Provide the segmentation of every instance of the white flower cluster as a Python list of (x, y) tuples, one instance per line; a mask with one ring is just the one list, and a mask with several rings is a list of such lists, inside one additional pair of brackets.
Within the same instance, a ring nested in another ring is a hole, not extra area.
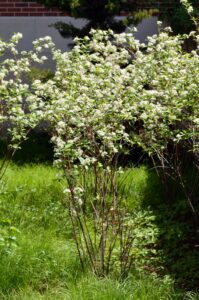
[[(92, 37), (86, 37), (82, 39), (76, 39), (76, 45), (70, 53), (62, 53), (57, 50), (52, 50), (56, 64), (56, 72), (54, 78), (43, 84), (37, 80), (34, 84), (35, 90), (35, 103), (39, 103), (43, 98), (45, 103), (42, 107), (43, 114), (51, 123), (53, 131), (53, 141), (55, 145), (55, 152), (59, 163), (64, 164), (68, 161), (73, 164), (80, 164), (84, 167), (101, 162), (107, 164), (111, 162), (116, 154), (126, 150), (126, 145), (139, 144), (150, 152), (159, 147), (165, 147), (170, 139), (176, 140), (189, 138), (192, 134), (196, 135), (199, 115), (198, 93), (199, 81), (199, 63), (198, 50), (186, 54), (183, 50), (183, 41), (190, 36), (171, 36), (168, 30), (148, 38), (148, 44), (143, 51), (143, 46), (130, 34), (114, 35), (112, 31), (92, 30)], [(190, 35), (198, 42), (198, 36), (193, 31)]]
[(0, 40), (0, 58), (1, 56), (0, 65), (0, 121), (1, 135), (10, 136), (11, 144), (12, 148), (18, 148), (21, 141), (25, 139), (29, 130), (33, 127), (37, 125), (39, 121), (38, 116), (38, 107), (37, 103), (32, 95), (35, 93), (28, 82), (28, 75), (31, 70), (31, 66), (35, 63), (43, 63), (46, 59), (46, 57), (40, 55), (40, 48), (43, 48), (43, 45), (48, 43), (51, 48), (53, 43), (45, 38), (36, 42), (34, 51), (27, 52), (22, 50), (21, 54), (17, 49), (17, 45), (22, 36), (19, 32), (11, 38), (9, 42), (4, 42)]
[[(13, 52), (13, 58), (6, 59), (1, 62), (0, 79), (1, 109), (0, 120), (11, 124), (10, 131), (14, 141), (19, 141), (26, 136), (27, 128), (35, 126), (42, 118), (50, 122), (52, 130), (52, 140), (55, 145), (55, 153), (60, 164), (81, 165), (85, 168), (100, 163), (107, 165), (113, 160), (115, 156), (123, 151), (130, 145), (138, 144), (151, 153), (157, 148), (164, 148), (168, 141), (192, 138), (197, 141), (199, 113), (199, 98), (198, 94), (199, 80), (199, 63), (198, 48), (190, 53), (183, 52), (183, 42), (191, 35), (199, 45), (198, 33), (192, 32), (188, 35), (170, 36), (169, 29), (149, 38), (147, 46), (138, 42), (131, 33), (116, 35), (111, 31), (93, 30), (90, 37), (76, 40), (76, 45), (71, 52), (63, 53), (55, 48), (49, 37), (34, 42), (35, 50), (28, 53), (23, 51), (19, 56), (15, 46), (21, 36), (18, 34), (13, 37), (9, 43), (0, 42), (0, 52), (2, 56), (7, 51)], [(36, 79), (31, 86), (23, 81), (24, 75), (30, 71), (32, 61), (42, 63), (46, 58), (42, 56), (42, 49), (51, 48), (56, 65), (55, 77), (44, 83)]]

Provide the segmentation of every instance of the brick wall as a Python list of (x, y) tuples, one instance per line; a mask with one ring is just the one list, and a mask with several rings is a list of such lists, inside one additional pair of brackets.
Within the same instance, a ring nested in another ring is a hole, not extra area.
[[(0, 16), (66, 16), (69, 14), (68, 13), (60, 11), (56, 9), (50, 9), (46, 8), (42, 5), (33, 0), (27, 1), (29, 0), (0, 0)], [(154, 3), (158, 4), (166, 8), (172, 7), (174, 3), (179, 2), (179, 0), (154, 0)], [(129, 0), (129, 2), (132, 2), (136, 4), (139, 4), (139, 0)], [(150, 6), (147, 1), (145, 6), (144, 3), (142, 6), (146, 8), (150, 8)]]
[(46, 8), (40, 4), (34, 1), (13, 0), (12, 0), (0, 0), (0, 16), (64, 16), (69, 14), (60, 11), (56, 9), (48, 9)]

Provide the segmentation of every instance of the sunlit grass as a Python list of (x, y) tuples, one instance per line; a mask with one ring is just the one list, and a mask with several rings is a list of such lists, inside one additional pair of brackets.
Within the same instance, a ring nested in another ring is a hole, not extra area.
[[(66, 207), (61, 203), (65, 196), (62, 191), (66, 184), (64, 180), (57, 180), (57, 170), (48, 165), (31, 165), (17, 166), (11, 163), (1, 185), (0, 196), (0, 221), (3, 234), (10, 234), (14, 240), (9, 247), (0, 247), (1, 254), (0, 259), (0, 299), (21, 300), (38, 300), (42, 299), (51, 300), (90, 300), (118, 300), (159, 300), (180, 299), (194, 300), (198, 299), (195, 293), (181, 294), (175, 290), (173, 281), (169, 278), (159, 278), (153, 275), (134, 272), (122, 283), (113, 278), (97, 279), (94, 275), (87, 272), (82, 272), (73, 241), (71, 232), (71, 228)], [(120, 192), (125, 199), (130, 211), (140, 208), (144, 203), (148, 206), (148, 199), (152, 199), (155, 203), (161, 196), (161, 190), (156, 176), (145, 167), (125, 171), (121, 176)]]

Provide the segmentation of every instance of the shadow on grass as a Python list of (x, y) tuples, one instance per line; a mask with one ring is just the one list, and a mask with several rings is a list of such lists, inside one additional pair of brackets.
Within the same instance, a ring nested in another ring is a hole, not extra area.
[[(141, 204), (142, 209), (146, 209), (149, 206), (155, 216), (154, 221), (159, 231), (157, 244), (153, 246), (157, 252), (158, 259), (163, 268), (162, 269), (155, 265), (150, 267), (148, 271), (160, 273), (162, 275), (169, 274), (175, 280), (177, 287), (187, 290), (197, 290), (199, 286), (199, 232), (198, 219), (196, 216), (199, 211), (199, 204), (195, 200), (195, 206), (196, 214), (194, 214), (188, 202), (180, 191), (177, 183), (170, 182), (170, 188), (175, 191), (175, 199), (170, 199), (164, 195), (163, 188), (159, 178), (154, 171), (147, 171), (148, 176), (146, 177)], [(191, 180), (188, 175), (188, 184), (191, 184)], [(198, 191), (196, 191), (196, 200), (198, 199)]]
[[(36, 163), (52, 163), (53, 159), (53, 147), (51, 143), (50, 142), (50, 138), (48, 133), (44, 131), (31, 131), (31, 132), (28, 137), (28, 139), (21, 143), (21, 149), (17, 150), (12, 159), (15, 163), (19, 164)], [(0, 158), (1, 158), (5, 157), (8, 152), (8, 145), (6, 139), (1, 139), (0, 142)]]

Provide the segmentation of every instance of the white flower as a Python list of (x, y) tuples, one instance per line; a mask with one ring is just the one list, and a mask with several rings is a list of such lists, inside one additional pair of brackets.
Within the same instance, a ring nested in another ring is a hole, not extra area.
[(189, 6), (187, 10), (190, 15), (193, 11), (194, 11), (192, 6)]
[(71, 192), (70, 189), (67, 188), (63, 190), (63, 193), (67, 193), (66, 194)]

